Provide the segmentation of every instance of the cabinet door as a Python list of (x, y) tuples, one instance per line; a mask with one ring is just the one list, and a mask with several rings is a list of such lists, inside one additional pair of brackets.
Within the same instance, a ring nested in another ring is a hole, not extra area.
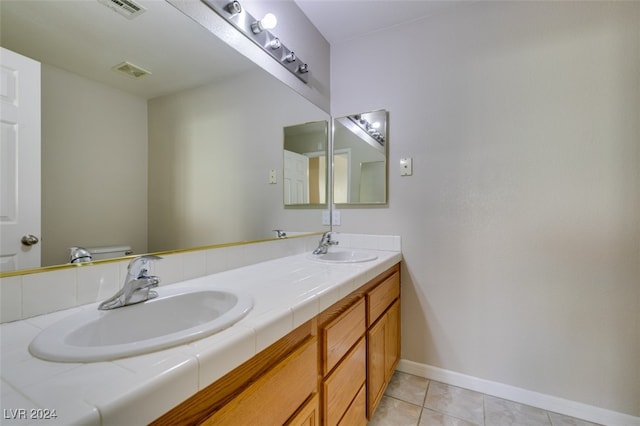
[(387, 323), (385, 341), (385, 363), (386, 375), (385, 382), (389, 382), (398, 363), (400, 358), (400, 344), (401, 340), (400, 329), (400, 303), (398, 299), (389, 309), (386, 314), (387, 318)]
[(367, 336), (367, 416), (370, 420), (382, 396), (385, 386), (387, 374), (386, 357), (386, 346), (388, 322), (386, 314), (384, 315), (369, 330)]
[(388, 310), (368, 332), (367, 373), (367, 418), (371, 418), (399, 361), (400, 355), (400, 303), (397, 299)]

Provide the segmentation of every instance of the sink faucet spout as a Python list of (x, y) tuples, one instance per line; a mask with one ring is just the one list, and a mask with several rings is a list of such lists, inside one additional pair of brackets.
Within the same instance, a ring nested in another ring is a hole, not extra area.
[(113, 296), (100, 304), (98, 309), (103, 310), (109, 310), (145, 301), (157, 297), (157, 293), (151, 289), (158, 286), (161, 278), (154, 276), (147, 275), (152, 261), (161, 259), (161, 257), (152, 255), (145, 255), (133, 259), (128, 266), (128, 271), (124, 286)]
[(329, 231), (323, 234), (320, 241), (318, 246), (313, 252), (314, 255), (319, 255), (327, 253), (330, 246), (339, 244), (339, 242), (332, 239), (333, 232)]

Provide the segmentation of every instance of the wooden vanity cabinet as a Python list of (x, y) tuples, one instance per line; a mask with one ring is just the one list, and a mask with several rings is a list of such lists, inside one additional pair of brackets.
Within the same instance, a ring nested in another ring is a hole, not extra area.
[(400, 358), (400, 285), (399, 274), (393, 274), (387, 278), (379, 285), (367, 292), (366, 296), (367, 302), (367, 322), (368, 326), (367, 337), (368, 346), (367, 357), (367, 417), (371, 418), (380, 401)]
[(286, 426), (319, 426), (319, 398), (317, 393), (314, 393), (313, 395), (286, 424)]
[(220, 425), (279, 424), (296, 426), (337, 425), (352, 426), (365, 425), (372, 416), (397, 365), (400, 355), (400, 268), (397, 264), (282, 338), (243, 364), (154, 421), (151, 425)]
[(400, 354), (400, 278), (399, 265), (395, 265), (325, 311), (318, 317), (320, 346), (320, 360), (322, 376), (320, 390), (321, 424), (330, 426), (338, 424), (351, 425), (364, 425), (371, 418), (398, 363)]
[[(270, 424), (285, 424), (298, 410), (314, 392), (316, 388), (317, 370), (317, 342), (314, 338), (309, 340), (262, 376), (214, 414), (201, 423), (204, 426), (220, 425), (219, 426), (252, 425), (263, 424), (266, 418)], [(309, 416), (305, 414), (301, 418), (303, 425)]]
[(155, 420), (151, 425), (207, 425), (272, 424), (313, 425), (314, 418), (313, 411), (318, 412), (317, 405), (318, 364), (317, 322), (314, 318), (291, 332), (244, 363)]

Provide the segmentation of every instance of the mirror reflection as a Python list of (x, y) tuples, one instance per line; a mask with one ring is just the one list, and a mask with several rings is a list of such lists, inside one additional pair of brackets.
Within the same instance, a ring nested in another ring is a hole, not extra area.
[(387, 198), (388, 114), (386, 110), (380, 110), (346, 116), (334, 119), (333, 176), (333, 200), (335, 204), (386, 204)]
[(313, 122), (284, 127), (284, 152), (283, 159), (284, 193), (283, 197), (285, 206), (312, 206), (321, 207), (326, 206), (327, 188), (327, 175), (328, 125), (327, 121)]
[[(282, 204), (282, 182), (269, 185), (269, 171), (282, 169), (282, 128), (291, 123), (327, 120), (329, 115), (257, 66), (165, 1), (139, 1), (147, 10), (134, 19), (127, 19), (98, 2), (45, 2), (1, 1), (1, 46), (42, 62), (42, 153), (41, 266), (69, 263), (69, 247), (129, 246), (135, 254), (277, 237), (272, 229), (305, 232), (320, 230), (320, 220), (313, 211), (286, 211)], [(111, 69), (126, 61), (151, 73), (138, 79)]]

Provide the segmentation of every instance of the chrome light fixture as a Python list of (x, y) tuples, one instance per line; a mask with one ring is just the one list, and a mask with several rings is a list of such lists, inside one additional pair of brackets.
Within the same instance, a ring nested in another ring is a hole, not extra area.
[(237, 1), (231, 1), (233, 2), (229, 3), (225, 6), (225, 10), (228, 12), (232, 14), (238, 14), (242, 12), (242, 8), (240, 3)]
[(247, 12), (242, 6), (239, 1), (217, 0), (202, 0), (206, 5), (232, 25), (287, 69), (298, 78), (306, 84), (308, 84), (309, 74), (309, 66), (296, 56), (294, 52), (287, 48), (278, 37), (274, 36), (269, 30), (273, 29), (277, 24), (277, 18), (272, 13), (267, 13), (263, 18), (258, 20)]

